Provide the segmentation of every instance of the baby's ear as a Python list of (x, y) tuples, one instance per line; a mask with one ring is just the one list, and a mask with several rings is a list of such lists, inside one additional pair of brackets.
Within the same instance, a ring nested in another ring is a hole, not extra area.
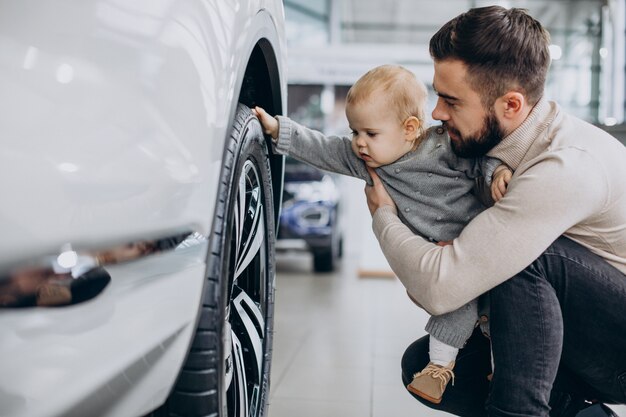
[(416, 116), (411, 116), (406, 119), (404, 123), (405, 139), (409, 141), (414, 141), (417, 137), (419, 135), (419, 131), (421, 124), (420, 120)]

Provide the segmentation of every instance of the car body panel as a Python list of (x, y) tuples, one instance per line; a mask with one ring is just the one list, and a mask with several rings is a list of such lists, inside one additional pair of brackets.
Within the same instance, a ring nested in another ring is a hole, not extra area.
[(276, 48), (283, 48), (278, 39), (283, 27), (276, 27), (274, 35), (267, 30), (268, 23), (277, 24), (263, 8), (271, 2), (175, 1), (68, 1), (43, 3), (27, 0), (19, 2), (3, 1), (0, 7), (0, 42), (1, 47), (0, 108), (3, 146), (0, 152), (0, 189), (6, 202), (0, 209), (3, 228), (12, 239), (0, 239), (0, 262), (57, 250), (60, 241), (90, 246), (97, 235), (99, 241), (123, 241), (161, 231), (189, 229), (206, 234), (210, 228), (224, 141), (232, 119), (252, 39), (268, 38)]
[(106, 416), (143, 415), (165, 399), (177, 374), (194, 327), (197, 304), (202, 291), (202, 281), (196, 278), (204, 274), (205, 244), (159, 256), (149, 257), (131, 264), (108, 268), (113, 278), (108, 288), (95, 300), (63, 308), (19, 309), (4, 311), (0, 314), (0, 326), (3, 330), (0, 347), (3, 357), (0, 368), (0, 415), (32, 417), (41, 416), (75, 416), (98, 415)]
[[(285, 67), (284, 19), (281, 1), (261, 0), (92, 0), (44, 2), (0, 0), (0, 192), (4, 203), (0, 208), (0, 270), (59, 253), (68, 245), (77, 250), (101, 249), (141, 239), (154, 239), (185, 231), (210, 236), (226, 136), (230, 131), (248, 58), (259, 40), (270, 44), (279, 70)], [(164, 402), (185, 357), (195, 327), (206, 268), (207, 241), (108, 267), (112, 281), (101, 295), (91, 301), (62, 308), (0, 309), (0, 416), (140, 416)], [(279, 71), (280, 105), (286, 103), (286, 75)]]

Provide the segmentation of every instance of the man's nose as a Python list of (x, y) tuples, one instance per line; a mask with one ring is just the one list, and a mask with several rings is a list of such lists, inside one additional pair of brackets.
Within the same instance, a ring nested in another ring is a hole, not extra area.
[(442, 104), (442, 100), (440, 97), (437, 101), (436, 105), (432, 112), (432, 118), (435, 120), (445, 121), (449, 120), (449, 114), (444, 110), (444, 106)]

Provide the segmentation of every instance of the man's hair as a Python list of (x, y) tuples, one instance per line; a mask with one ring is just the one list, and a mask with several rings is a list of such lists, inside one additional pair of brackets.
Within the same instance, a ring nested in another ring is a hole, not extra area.
[(430, 40), (430, 53), (434, 61), (459, 60), (467, 66), (467, 79), (471, 87), (480, 94), (483, 104), (486, 108), (490, 107), (497, 98), (512, 90), (518, 91), (525, 95), (530, 105), (536, 104), (543, 94), (548, 68), (550, 64), (549, 48), (550, 38), (548, 33), (539, 22), (530, 16), (526, 10), (517, 8), (506, 9), (500, 6), (491, 6), (471, 9), (446, 23)]
[(381, 65), (370, 70), (357, 80), (347, 93), (346, 104), (356, 104), (369, 99), (375, 91), (383, 93), (390, 111), (395, 113), (402, 124), (410, 116), (415, 116), (420, 122), (420, 135), (424, 132), (425, 126), (427, 91), (426, 86), (416, 78), (415, 74), (402, 66), (394, 65)]

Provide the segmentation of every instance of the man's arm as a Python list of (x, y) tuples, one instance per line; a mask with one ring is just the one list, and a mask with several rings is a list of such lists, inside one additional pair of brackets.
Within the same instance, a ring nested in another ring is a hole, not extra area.
[[(555, 240), (571, 227), (602, 209), (607, 196), (607, 183), (602, 169), (580, 170), (580, 166), (598, 166), (585, 152), (569, 149), (562, 151), (562, 159), (558, 154), (536, 158), (534, 164), (520, 171), (510, 184), (506, 194), (497, 204), (483, 212), (470, 222), (452, 245), (440, 247), (412, 233), (398, 218), (393, 207), (388, 204), (370, 204), (370, 211), (374, 212), (373, 219), (374, 232), (391, 267), (415, 300), (432, 314), (441, 314), (452, 311), (513, 276), (530, 264)], [(374, 174), (375, 186), (367, 190), (372, 194), (381, 192)], [(376, 199), (384, 202), (385, 198), (377, 195)], [(372, 198), (368, 194), (368, 205)]]

